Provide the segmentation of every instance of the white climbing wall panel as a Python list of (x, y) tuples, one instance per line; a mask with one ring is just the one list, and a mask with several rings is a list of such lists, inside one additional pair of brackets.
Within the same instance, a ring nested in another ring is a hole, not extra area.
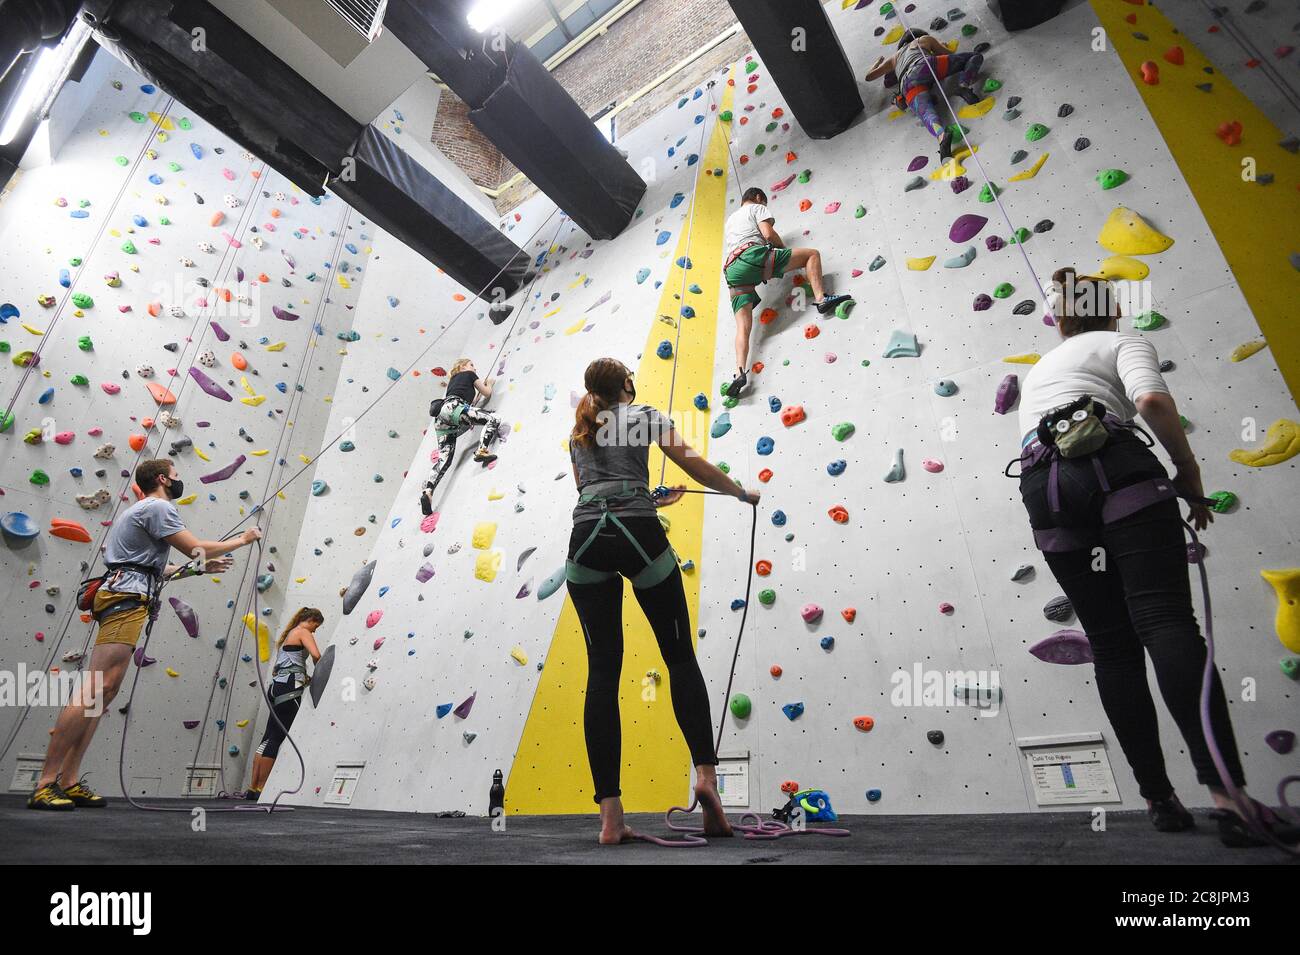
[[(5, 618), (0, 664), (5, 673), (77, 667), (64, 656), (85, 651), (92, 632), (74, 610), (81, 563), (92, 559), (113, 514), (131, 502), (129, 477), (138, 459), (166, 455), (173, 440), (188, 436), (194, 445), (175, 454), (191, 502), (179, 508), (190, 530), (208, 540), (228, 530), (298, 465), (298, 455), (318, 450), (340, 362), (335, 334), (349, 330), (372, 227), (332, 196), (317, 203), (201, 120), (103, 52), (89, 75), (101, 79), (87, 109), (49, 164), (22, 171), (0, 208), (0, 299), (20, 309), (0, 330), (8, 348), (0, 367), (3, 400), (13, 400), (14, 423), (2, 435), (3, 512), (25, 512), (42, 533), (24, 548), (6, 536), (2, 553)], [(140, 792), (181, 795), (189, 763), (221, 766), (218, 789), (242, 788), (247, 754), (260, 737), (259, 703), (251, 661), (253, 642), (241, 623), (254, 577), (271, 572), (275, 583), (259, 597), (265, 623), (277, 632), (311, 475), (268, 507), (264, 564), (250, 567), (256, 553), (244, 549), (219, 584), (205, 577), (174, 584), (167, 592), (192, 604), (200, 621), (199, 639), (189, 639), (171, 608), (164, 606), (148, 652), (158, 663), (144, 668), (132, 712), (125, 778)], [(98, 789), (116, 795), (122, 717), (113, 706), (84, 765)], [(18, 754), (43, 754), (56, 710), (40, 705), (29, 712), (0, 769), (8, 779)], [(145, 388), (146, 380), (164, 384), (177, 398), (178, 428), (145, 430), (142, 421), (159, 413)], [(217, 359), (207, 373), (237, 399), (228, 403), (203, 393), (186, 371), (209, 348)], [(38, 295), (65, 296), (60, 270), (95, 304), (79, 311), (72, 303), (42, 309)], [(54, 517), (83, 523), (95, 543), (74, 543), (48, 534)], [(17, 392), (23, 371), (9, 359), (43, 342), (39, 366)], [(24, 442), (24, 435), (41, 428), (75, 434), (70, 444)], [(243, 454), (248, 460), (229, 480), (205, 485), (199, 481)], [(7, 704), (0, 713), (0, 739), (8, 741), (24, 711)], [(112, 498), (96, 510), (81, 510), (75, 499), (104, 487)], [(241, 376), (264, 403), (245, 404)], [(273, 304), (300, 316), (295, 323), (272, 316)], [(139, 457), (128, 441), (136, 433), (149, 437)], [(103, 461), (92, 455), (104, 443), (117, 449)], [(230, 340), (219, 342), (208, 320), (220, 323)], [(167, 125), (156, 133), (150, 111), (165, 115)], [(231, 366), (236, 351), (249, 362), (244, 373)], [(48, 475), (49, 484), (30, 483), (37, 469)], [(119, 272), (121, 287), (109, 287), (104, 276)], [(78, 349), (79, 337), (89, 335), (93, 350)], [(136, 373), (146, 363), (155, 370), (150, 380)], [(230, 289), (231, 302), (220, 301), (219, 288)], [(86, 386), (71, 384), (73, 375), (86, 375)]]

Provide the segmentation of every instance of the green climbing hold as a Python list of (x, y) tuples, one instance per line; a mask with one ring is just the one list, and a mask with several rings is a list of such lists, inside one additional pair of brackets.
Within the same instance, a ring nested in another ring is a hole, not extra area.
[(71, 384), (81, 386), (85, 386), (89, 384), (89, 380), (85, 375), (79, 374), (74, 374), (70, 380)]
[(93, 342), (89, 335), (83, 335), (78, 338), (77, 343), (78, 348), (83, 351), (89, 351), (93, 350)]
[(957, 121), (947, 127), (947, 129), (954, 141), (960, 141), (964, 136), (970, 132), (969, 128), (965, 127)]
[(34, 485), (43, 486), (50, 484), (50, 478), (47, 473), (40, 469), (35, 469), (28, 480)]
[(187, 117), (182, 117), (177, 122), (177, 124), (181, 130), (190, 131), (193, 127), (192, 121)]
[(182, 171), (182, 166), (178, 163), (174, 161), (168, 163), (169, 170), (175, 173)]
[(11, 349), (10, 343), (7, 341), (0, 341), (0, 353), (8, 353)]
[(1035, 142), (1045, 137), (1049, 133), (1049, 128), (1039, 123), (1035, 123), (1030, 125), (1026, 131), (1025, 135), (1026, 141)]
[(773, 121), (768, 124), (765, 128), (765, 131), (769, 133), (775, 131), (778, 125), (777, 122)]
[(869, 367), (870, 363), (871, 362), (867, 359), (863, 359), (861, 363), (862, 368), (863, 367)]
[(1156, 329), (1162, 326), (1166, 321), (1163, 315), (1158, 312), (1152, 310), (1136, 316), (1132, 319), (1133, 327), (1139, 330), (1148, 331)]
[(137, 250), (133, 242), (128, 238), (121, 246), (122, 251), (127, 254), (136, 254)]
[(1280, 668), (1283, 674), (1292, 680), (1297, 679), (1300, 674), (1300, 658), (1285, 658), (1280, 661)]
[(981, 203), (990, 203), (994, 201), (997, 196), (1001, 194), (1002, 190), (997, 185), (990, 182), (985, 184), (982, 188), (978, 198)]
[(733, 113), (729, 110), (724, 110), (719, 114), (719, 118), (724, 122), (731, 122), (733, 118)]
[(776, 598), (775, 590), (769, 588), (761, 591), (759, 595), (759, 600), (762, 605), (767, 606), (771, 606), (774, 602)]
[(723, 401), (723, 406), (728, 409), (737, 407), (739, 403), (739, 399), (734, 397), (726, 397)]
[(69, 265), (72, 267), (78, 267), (83, 263), (83, 258), (74, 256), (69, 259)]
[(805, 184), (809, 182), (811, 178), (811, 169), (804, 169), (798, 176), (798, 183)]
[(79, 292), (73, 294), (72, 301), (75, 306), (80, 309), (87, 309), (92, 308), (94, 304), (94, 299), (88, 294)]
[(1025, 227), (1021, 227), (1015, 231), (1009, 240), (1009, 244), (1022, 244), (1030, 238), (1033, 234), (1031, 230)]
[(717, 466), (723, 473), (729, 473), (730, 469), (729, 465), (725, 462), (719, 462)]
[(7, 432), (13, 425), (15, 418), (14, 414), (11, 412), (0, 412), (0, 433)]
[(766, 150), (766, 144), (760, 144), (755, 147), (755, 155), (763, 155)]
[(171, 225), (171, 220), (164, 216), (159, 218), (159, 224), (163, 226), (167, 226)]
[(962, 25), (961, 31), (962, 35), (966, 37), (973, 36), (977, 31), (977, 27), (971, 24)]
[(835, 439), (842, 442), (852, 435), (856, 430), (854, 424), (847, 422), (843, 422), (837, 424), (832, 427), (832, 434)]
[(115, 157), (115, 162), (120, 166), (126, 167), (125, 166), (129, 165), (129, 158), (123, 155), (119, 155)]
[(854, 216), (859, 219), (864, 217), (866, 213), (865, 207), (861, 205), (858, 205), (855, 210)]
[(1003, 84), (999, 81), (993, 78), (987, 78), (983, 86), (983, 90), (986, 94), (995, 92), (1001, 88)]
[(744, 719), (748, 718), (752, 711), (752, 703), (749, 697), (745, 694), (737, 693), (730, 699), (729, 708), (733, 716), (737, 719)]
[(1190, 430), (1191, 425), (1191, 421), (1184, 416), (1180, 414), (1179, 416), (1180, 424), (1184, 431)]
[(1213, 492), (1209, 497), (1215, 502), (1209, 508), (1217, 513), (1225, 513), (1235, 506), (1238, 500), (1237, 496), (1233, 492), (1223, 491)]
[(848, 319), (852, 310), (856, 303), (851, 298), (841, 303), (836, 307), (835, 314), (839, 319)]
[(1101, 171), (1095, 178), (1104, 190), (1109, 190), (1121, 185), (1129, 179), (1128, 174), (1122, 170), (1113, 168)]
[(756, 71), (759, 65), (757, 61), (751, 60), (746, 62), (745, 71), (747, 74)]
[(889, 16), (894, 10), (893, 2), (885, 2), (880, 8), (879, 13), (883, 16)]
[(145, 114), (138, 111), (131, 111), (128, 115), (133, 122), (142, 123), (148, 118)]
[(1005, 282), (998, 285), (992, 294), (997, 298), (1004, 299), (1010, 297), (1015, 291), (1014, 286)]

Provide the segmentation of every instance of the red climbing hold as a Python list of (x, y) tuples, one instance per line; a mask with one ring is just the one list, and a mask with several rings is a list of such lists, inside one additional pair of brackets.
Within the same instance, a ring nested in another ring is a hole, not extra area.
[(786, 155), (786, 163), (793, 163), (797, 161), (797, 154), (793, 151), (788, 151)]
[(1149, 85), (1157, 85), (1159, 82), (1159, 69), (1156, 63), (1152, 61), (1146, 61), (1141, 64), (1140, 69), (1143, 82)]
[(781, 413), (781, 419), (784, 426), (789, 427), (805, 420), (806, 416), (804, 409), (801, 405), (791, 405), (785, 407)]
[(1252, 58), (1245, 61), (1244, 65), (1248, 68), (1257, 68), (1260, 64), (1260, 60), (1256, 58)]
[(1137, 21), (1137, 15), (1132, 13), (1124, 17), (1125, 21), (1131, 25), (1135, 25)]
[(1231, 121), (1220, 124), (1215, 133), (1226, 145), (1233, 146), (1240, 144), (1242, 137), (1243, 129), (1242, 124), (1238, 121)]
[(851, 623), (855, 622), (857, 611), (855, 607), (847, 607), (842, 610), (841, 613), (846, 622)]
[(1184, 65), (1184, 50), (1179, 46), (1173, 46), (1163, 54), (1163, 58), (1169, 63), (1180, 66)]
[(772, 570), (772, 565), (770, 561), (766, 560), (759, 560), (755, 566), (755, 572), (760, 576), (769, 576)]
[(818, 326), (814, 324), (810, 324), (804, 327), (804, 337), (807, 339), (812, 339), (819, 336), (820, 330)]
[(753, 363), (751, 367), (751, 371), (755, 374), (761, 374), (765, 367), (764, 362), (758, 361)]
[(773, 110), (771, 115), (773, 119), (779, 119), (784, 116), (784, 111), (782, 107), (778, 107)]
[(765, 308), (761, 313), (759, 318), (760, 324), (769, 324), (776, 318), (778, 314), (776, 310), (771, 308)]
[(842, 505), (835, 505), (828, 510), (829, 515), (837, 524), (845, 524), (849, 521), (849, 516), (846, 508)]
[(775, 664), (770, 667), (769, 672), (773, 678), (780, 678), (783, 672), (783, 668)]
[(858, 730), (865, 732), (869, 732), (874, 726), (874, 719), (869, 716), (861, 716), (854, 718), (853, 723)]

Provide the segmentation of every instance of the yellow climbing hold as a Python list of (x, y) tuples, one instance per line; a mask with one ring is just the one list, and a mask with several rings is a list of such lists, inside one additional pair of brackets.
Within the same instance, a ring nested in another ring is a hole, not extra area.
[(494, 489), (488, 493), (488, 500), (491, 501), (499, 500), (504, 497), (504, 493)]
[(990, 112), (996, 103), (995, 98), (990, 96), (972, 105), (966, 105), (960, 108), (957, 113), (958, 118), (963, 119), (979, 118)]
[(197, 447), (193, 447), (194, 452), (198, 458), (206, 462), (210, 462), (211, 458), (209, 457)]
[(1229, 455), (1230, 460), (1253, 467), (1263, 467), (1280, 463), (1300, 453), (1300, 423), (1289, 419), (1278, 419), (1268, 427), (1263, 445), (1253, 450), (1234, 449)]
[(486, 551), (476, 558), (474, 575), (477, 579), (487, 582), (493, 582), (503, 560), (503, 551)]
[(190, 494), (192, 495), (187, 495), (175, 501), (175, 504), (180, 505), (185, 505), (192, 504), (197, 498), (197, 494)]
[(1015, 363), (1032, 365), (1037, 363), (1040, 359), (1041, 355), (1037, 353), (1025, 353), (1023, 354), (1009, 356), (1004, 358), (1002, 362), (1009, 363)]
[(268, 662), (270, 657), (270, 636), (268, 627), (265, 623), (256, 619), (251, 612), (244, 615), (242, 619), (247, 629), (256, 636), (258, 647), (259, 659), (263, 662)]
[(1098, 237), (1098, 243), (1110, 251), (1123, 255), (1135, 255), (1156, 254), (1165, 251), (1174, 244), (1174, 240), (1158, 231), (1133, 210), (1120, 206), (1111, 212)]
[(275, 343), (266, 346), (266, 351), (271, 352), (276, 352), (283, 351), (286, 346), (286, 342), (283, 341)]
[(341, 274), (336, 276), (338, 285), (342, 288), (347, 289), (351, 288), (350, 280), (344, 275)]
[(472, 537), (472, 545), (475, 549), (486, 550), (492, 547), (498, 525), (494, 522), (482, 522), (475, 526)]
[(179, 672), (168, 666), (165, 671), (168, 676), (175, 678), (180, 676)]
[(510, 652), (510, 656), (521, 666), (526, 666), (528, 662), (528, 656), (525, 650), (520, 646), (516, 645)]
[(269, 449), (263, 449), (259, 450), (255, 450), (249, 451), (249, 454), (256, 456), (264, 456), (269, 453)]
[(1267, 346), (1267, 342), (1263, 340), (1255, 340), (1238, 345), (1230, 354), (1230, 360), (1234, 362), (1240, 362), (1253, 355)]
[(23, 328), (30, 333), (37, 336), (43, 336), (44, 331), (26, 323), (21, 323)]
[(581, 274), (567, 287), (571, 290), (578, 287), (584, 283), (587, 278), (586, 274)]
[(241, 402), (251, 407), (255, 407), (258, 406), (265, 401), (265, 395), (255, 395), (255, 396), (240, 398)]
[(906, 115), (903, 111), (895, 109), (890, 111), (887, 115), (887, 120), (893, 121)]
[(931, 173), (930, 178), (934, 181), (948, 181), (965, 174), (966, 170), (960, 161), (970, 156), (974, 152), (978, 151), (978, 145), (973, 149), (964, 146), (955, 152), (952, 158), (942, 164)]
[(932, 256), (917, 258), (909, 258), (906, 260), (907, 268), (913, 271), (923, 271), (928, 270), (935, 260), (937, 256)]
[(245, 728), (249, 724), (250, 720), (248, 719), (244, 719), (236, 722), (236, 726), (239, 728)]
[(562, 306), (559, 306), (543, 314), (543, 319), (551, 317), (557, 314), (562, 310)]
[(1025, 170), (1008, 178), (1008, 182), (1014, 182), (1025, 181), (1034, 178), (1051, 153), (1043, 153), (1039, 158), (1032, 166)]
[(904, 29), (901, 25), (897, 25), (882, 38), (882, 45), (890, 46), (896, 44), (903, 35)]
[(304, 454), (300, 453), (299, 455), (300, 461), (305, 464), (309, 464), (312, 463), (312, 459)]
[(1277, 635), (1284, 646), (1293, 653), (1300, 653), (1300, 567), (1282, 570), (1260, 570), (1261, 575), (1273, 588), (1279, 601), (1275, 621), (1275, 627)]
[(1146, 278), (1150, 272), (1149, 266), (1140, 260), (1126, 256), (1118, 255), (1106, 258), (1094, 273), (1096, 276), (1112, 280), (1140, 281)]
[(578, 322), (564, 330), (564, 334), (567, 336), (576, 334), (582, 330), (586, 323), (586, 318), (581, 318)]

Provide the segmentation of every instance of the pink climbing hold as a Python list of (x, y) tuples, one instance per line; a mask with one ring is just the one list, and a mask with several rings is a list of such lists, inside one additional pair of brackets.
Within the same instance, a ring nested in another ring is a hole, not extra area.
[(801, 610), (801, 616), (804, 621), (809, 624), (818, 622), (822, 617), (824, 612), (822, 607), (814, 603), (811, 603), (804, 606)]
[(1044, 662), (1066, 665), (1078, 665), (1095, 662), (1091, 646), (1084, 632), (1072, 629), (1058, 631), (1028, 649), (1030, 653)]
[(115, 383), (109, 382), (101, 384), (102, 391), (109, 395), (117, 395), (121, 390), (120, 386)]
[(69, 431), (57, 433), (54, 439), (57, 444), (66, 445), (72, 442), (75, 437), (75, 432)]
[(950, 228), (949, 239), (955, 243), (965, 243), (976, 236), (981, 231), (988, 221), (986, 217), (975, 214), (968, 213), (962, 215), (955, 220)]
[(377, 650), (381, 648), (385, 641), (385, 638), (381, 636), (375, 639), (373, 643), (373, 650)]
[(828, 204), (824, 210), (826, 214), (832, 214), (838, 211), (841, 206), (840, 202), (836, 201)]
[(379, 622), (383, 615), (383, 610), (374, 610), (369, 613), (366, 618), (366, 625), (367, 629), (373, 628)]
[(421, 531), (427, 533), (431, 533), (436, 529), (441, 512), (435, 512), (424, 517), (421, 522), (420, 527)]
[(863, 274), (863, 270), (855, 268), (851, 272), (851, 277), (855, 278), (859, 277)]
[(772, 185), (771, 190), (773, 192), (779, 192), (784, 190), (793, 182), (797, 175), (793, 173), (790, 176)]
[(941, 602), (938, 608), (940, 613), (947, 615), (953, 614), (955, 609), (951, 603), (945, 602)]
[(934, 459), (927, 459), (922, 460), (922, 467), (927, 471), (931, 473), (938, 473), (944, 470), (944, 466), (942, 462)]

